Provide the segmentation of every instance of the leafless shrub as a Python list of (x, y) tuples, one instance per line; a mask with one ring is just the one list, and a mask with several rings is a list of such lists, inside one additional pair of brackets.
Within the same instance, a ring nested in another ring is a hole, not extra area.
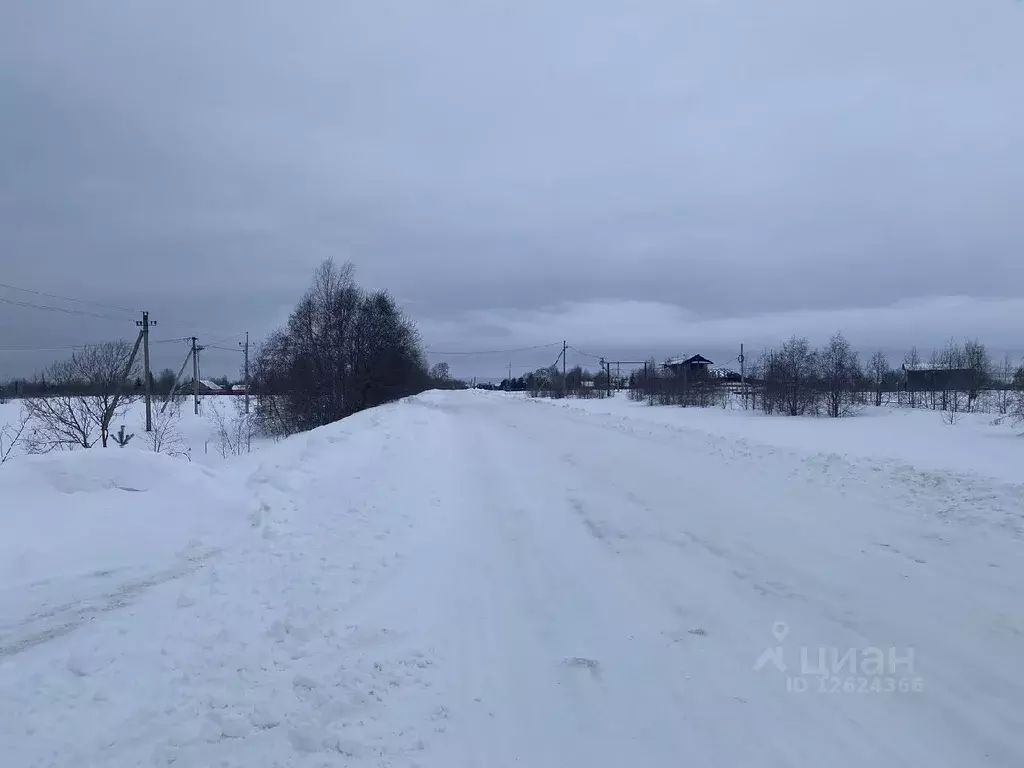
[(18, 445), (26, 431), (29, 420), (28, 412), (22, 407), (20, 415), (19, 421), (14, 424), (6, 424), (0, 428), (0, 465), (4, 464), (11, 457), (16, 446)]
[(961, 419), (963, 415), (963, 405), (968, 402), (963, 392), (955, 391), (943, 392), (946, 408), (940, 412), (943, 422), (952, 426), (958, 423)]
[(257, 421), (253, 412), (246, 413), (243, 401), (239, 398), (232, 398), (231, 404), (226, 406), (216, 398), (212, 398), (209, 404), (208, 417), (215, 427), (217, 436), (218, 451), (223, 458), (242, 455), (251, 452), (252, 442), (257, 435)]
[(183, 456), (190, 459), (190, 450), (180, 431), (181, 411), (181, 403), (173, 400), (168, 403), (166, 408), (155, 409), (152, 415), (152, 431), (142, 433), (148, 448), (154, 452), (166, 454), (172, 456)]

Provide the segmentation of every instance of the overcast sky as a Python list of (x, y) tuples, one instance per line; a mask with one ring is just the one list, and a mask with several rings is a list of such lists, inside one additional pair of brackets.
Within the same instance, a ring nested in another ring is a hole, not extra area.
[[(97, 2), (0, 2), (0, 282), (152, 312), (161, 323), (153, 338), (191, 334), (231, 348), (246, 329), (257, 339), (282, 321), (323, 257), (354, 261), (360, 283), (389, 289), (402, 301), (434, 351), (504, 349), (566, 340), (585, 351), (635, 358), (698, 351), (723, 356), (804, 334), (816, 340), (840, 328), (862, 349), (939, 345), (947, 337), (979, 336), (995, 349), (1024, 349), (1024, 3), (1014, 0), (306, 0), (290, 2), (109, 0)], [(0, 289), (0, 298), (84, 309), (125, 321), (34, 310), (0, 301), (0, 346), (61, 346), (135, 333), (131, 314)], [(545, 351), (449, 358), (457, 374), (487, 375), (555, 359)], [(24, 373), (57, 353), (0, 349), (0, 374)], [(211, 349), (207, 372), (234, 372), (239, 355)], [(158, 368), (184, 358), (184, 347), (168, 343), (154, 350)]]

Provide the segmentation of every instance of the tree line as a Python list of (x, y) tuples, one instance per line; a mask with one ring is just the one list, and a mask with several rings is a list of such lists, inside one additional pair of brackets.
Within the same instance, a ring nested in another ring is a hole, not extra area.
[(881, 350), (864, 360), (842, 333), (836, 333), (823, 345), (815, 349), (806, 338), (795, 336), (776, 348), (767, 349), (748, 369), (742, 383), (738, 373), (698, 369), (682, 375), (668, 371), (651, 360), (645, 371), (634, 371), (630, 380), (630, 397), (652, 403), (704, 406), (723, 404), (731, 397), (741, 395), (749, 406), (765, 413), (795, 416), (822, 415), (836, 418), (853, 414), (866, 405), (894, 404), (946, 412), (953, 421), (956, 414), (984, 409), (1024, 417), (1024, 368), (1008, 355), (996, 363), (983, 343), (975, 339), (960, 343), (952, 340), (925, 359), (916, 346), (907, 351), (898, 369)]

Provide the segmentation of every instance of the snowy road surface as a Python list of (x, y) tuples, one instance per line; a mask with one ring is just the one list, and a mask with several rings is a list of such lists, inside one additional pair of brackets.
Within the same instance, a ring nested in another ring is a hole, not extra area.
[(236, 482), (245, 515), (234, 511), (182, 554), (178, 569), (160, 561), (148, 581), (133, 570), (126, 593), (106, 573), (95, 586), (80, 580), (62, 610), (85, 618), (52, 635), (23, 640), (42, 610), (12, 599), (0, 604), (0, 764), (7, 766), (728, 766), (1024, 766), (1024, 560), (1020, 537), (1024, 490), (978, 477), (929, 474), (898, 466), (781, 450), (678, 428), (480, 393), (426, 393), (267, 448), (222, 476), (224, 487)]

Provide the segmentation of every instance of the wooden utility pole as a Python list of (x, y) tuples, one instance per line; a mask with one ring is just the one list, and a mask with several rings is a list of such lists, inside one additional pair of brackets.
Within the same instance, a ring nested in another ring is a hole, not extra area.
[(563, 384), (562, 390), (563, 398), (567, 396), (566, 361), (567, 351), (567, 344), (565, 340), (563, 340), (562, 360)]
[(156, 321), (150, 321), (148, 311), (142, 312), (142, 321), (136, 321), (136, 325), (142, 328), (141, 333), (143, 350), (144, 370), (145, 409), (146, 415), (146, 432), (152, 432), (152, 395), (150, 361), (149, 346), (149, 329), (150, 325), (157, 325)]
[(250, 407), (249, 390), (250, 385), (249, 372), (249, 333), (246, 331), (246, 339), (243, 345), (241, 341), (239, 344), (244, 346), (244, 375), (245, 397), (245, 402), (244, 406), (246, 414), (249, 414)]
[(744, 410), (748, 409), (748, 396), (745, 378), (745, 363), (744, 346), (741, 342), (740, 348), (739, 361), (741, 369), (741, 391), (743, 394)]
[(191, 339), (191, 353), (193, 364), (193, 384), (194, 406), (194, 414), (199, 415), (199, 379), (198, 356), (197, 339), (194, 335)]

